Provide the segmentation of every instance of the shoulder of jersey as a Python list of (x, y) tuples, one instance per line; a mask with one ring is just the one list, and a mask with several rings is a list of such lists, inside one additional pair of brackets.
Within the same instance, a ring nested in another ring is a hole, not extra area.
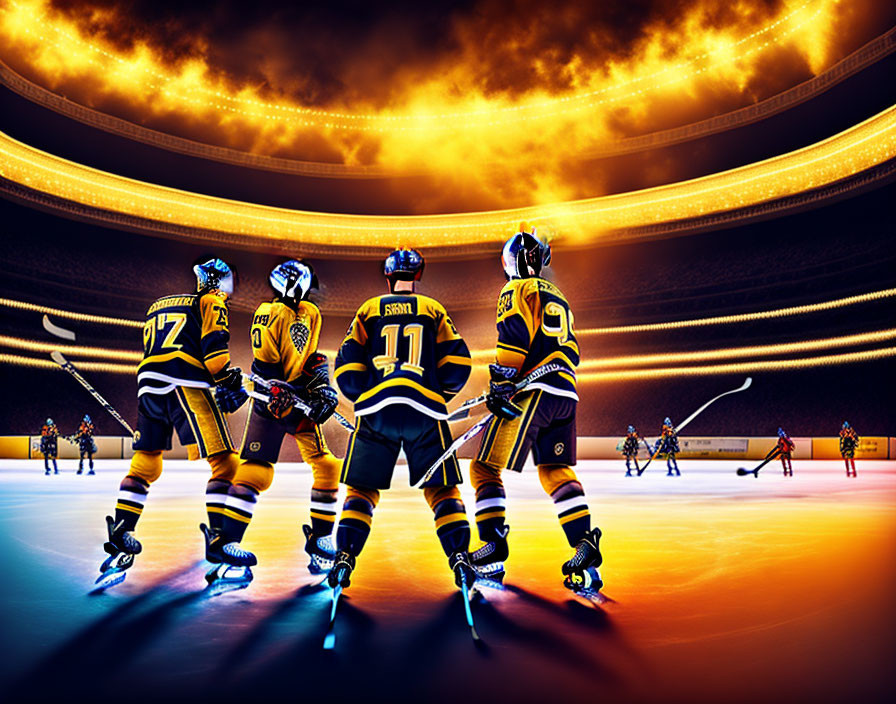
[(447, 312), (444, 306), (437, 300), (431, 297), (419, 294), (415, 294), (418, 300), (418, 313), (424, 306), (437, 314), (447, 315)]
[(521, 295), (525, 295), (531, 292), (537, 290), (537, 279), (533, 278), (526, 278), (524, 279), (512, 279), (507, 282), (501, 290), (501, 294), (511, 291), (518, 291)]
[(384, 297), (380, 294), (379, 296), (375, 296), (368, 299), (359, 307), (358, 312), (359, 315), (363, 313), (367, 315), (373, 314), (378, 315), (379, 313), (379, 308), (380, 300)]
[(301, 310), (303, 309), (313, 316), (320, 316), (321, 313), (319, 307), (313, 302), (309, 300), (303, 300), (300, 302), (299, 309)]

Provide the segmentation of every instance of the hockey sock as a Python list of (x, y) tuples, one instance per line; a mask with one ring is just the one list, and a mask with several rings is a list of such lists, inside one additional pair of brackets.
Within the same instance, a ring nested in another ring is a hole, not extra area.
[(493, 542), (502, 538), (505, 534), (506, 496), (499, 469), (475, 460), (470, 465), (471, 482), (476, 492), (475, 510), (478, 533), (481, 540), (485, 542)]
[(212, 478), (208, 482), (206, 488), (206, 504), (209, 522), (209, 526), (213, 529), (219, 529), (223, 528), (223, 519), (227, 496), (232, 485), (229, 481)]
[(332, 534), (336, 518), (337, 489), (320, 489), (312, 486), (311, 492), (310, 513), (312, 536), (327, 536)]
[(432, 487), (424, 489), (424, 495), (433, 511), (436, 530), (444, 552), (448, 556), (461, 551), (469, 551), (471, 533), (463, 502), (456, 486), (449, 487)]
[(130, 474), (125, 477), (121, 483), (115, 511), (115, 523), (123, 525), (124, 531), (134, 531), (145, 504), (148, 493), (149, 484), (142, 478)]
[(379, 490), (348, 486), (345, 500), (337, 529), (337, 550), (344, 551), (355, 556), (359, 555), (363, 548), (371, 529), (373, 513), (379, 498)]
[[(251, 520), (257, 501), (258, 493), (251, 487), (240, 484), (230, 486), (225, 502), (223, 513), (219, 514), (220, 518), (219, 526), (225, 538), (225, 542), (241, 542)], [(210, 513), (209, 518), (214, 514)]]
[(557, 512), (559, 521), (570, 545), (575, 546), (581, 538), (589, 532), (591, 528), (590, 512), (587, 504), (582, 486), (578, 481), (575, 473), (569, 466), (547, 465), (538, 465), (538, 472), (542, 485), (553, 501)]
[(44, 463), (46, 472), (49, 473), (50, 470), (48, 458), (44, 457)]

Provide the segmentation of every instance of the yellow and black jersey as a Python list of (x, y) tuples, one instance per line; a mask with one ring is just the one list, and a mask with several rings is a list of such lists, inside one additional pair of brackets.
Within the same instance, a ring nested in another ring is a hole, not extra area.
[(228, 348), (229, 338), (227, 296), (217, 290), (202, 294), (182, 294), (163, 297), (154, 302), (148, 310), (143, 330), (144, 358), (137, 369), (138, 395), (167, 393), (179, 386), (199, 388), (210, 388), (221, 373), (227, 369), (230, 360)]
[(516, 368), (522, 376), (549, 362), (561, 364), (569, 370), (551, 373), (530, 384), (527, 388), (541, 389), (550, 394), (578, 399), (574, 372), (580, 361), (579, 349), (574, 332), (573, 315), (568, 302), (557, 286), (541, 278), (528, 278), (509, 280), (500, 293), (497, 310), (497, 363), (504, 366)]
[(293, 383), (299, 379), (308, 359), (317, 350), (322, 322), (320, 311), (314, 303), (303, 299), (294, 309), (280, 300), (262, 303), (255, 312), (250, 332), (251, 343), (254, 356), (253, 371), (266, 379), (276, 379)]
[(446, 402), (460, 391), (469, 377), (471, 369), (470, 353), (443, 306), (433, 298), (411, 293), (399, 293), (371, 298), (361, 306), (353, 320), (337, 356), (335, 378), (343, 394), (355, 403), (355, 415), (362, 416), (393, 404), (408, 405), (435, 419), (447, 419)]

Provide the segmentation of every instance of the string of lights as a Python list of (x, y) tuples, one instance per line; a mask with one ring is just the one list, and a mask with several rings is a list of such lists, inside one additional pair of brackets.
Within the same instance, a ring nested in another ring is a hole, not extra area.
[(289, 210), (192, 193), (113, 175), (42, 152), (0, 132), (0, 177), (71, 202), (154, 221), (219, 233), (245, 235), (258, 242), (297, 242), (336, 247), (390, 247), (403, 240), (419, 247), (450, 247), (499, 243), (522, 220), (548, 222), (560, 235), (557, 241), (581, 244), (598, 241), (612, 231), (680, 220), (736, 210), (818, 188), (866, 170), (896, 157), (896, 105), (867, 120), (814, 145), (735, 169), (687, 181), (632, 192), (545, 205), (494, 211), (420, 216), (368, 216)]
[(143, 353), (139, 351), (114, 349), (97, 347), (70, 345), (66, 345), (36, 341), (4, 335), (0, 335), (0, 346), (34, 352), (43, 352), (48, 353), (58, 351), (68, 356), (79, 357), (94, 357), (102, 359), (123, 360), (137, 362), (142, 361)]
[(104, 325), (114, 325), (137, 328), (142, 328), (144, 323), (141, 321), (80, 313), (54, 307), (46, 306), (5, 298), (0, 298), (0, 306), (36, 312), (79, 321)]

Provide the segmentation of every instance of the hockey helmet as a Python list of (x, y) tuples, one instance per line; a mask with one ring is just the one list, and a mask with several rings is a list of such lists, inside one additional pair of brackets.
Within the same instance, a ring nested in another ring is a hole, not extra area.
[(282, 298), (297, 301), (305, 299), (311, 290), (318, 288), (318, 281), (315, 273), (311, 265), (300, 260), (290, 260), (277, 265), (271, 272), (269, 279), (270, 285)]
[(627, 430), (628, 434), (632, 434), (636, 431), (635, 430), (634, 426), (630, 425), (629, 425)]
[(786, 434), (783, 428), (779, 427), (777, 431), (778, 436), (782, 438), (785, 437)]
[(82, 421), (87, 423), (91, 423), (91, 416), (90, 418), (89, 414), (85, 414), (83, 417)]
[(230, 296), (234, 289), (234, 271), (229, 265), (219, 258), (212, 258), (193, 265), (193, 271), (197, 278), (197, 291), (202, 292), (207, 290), (216, 289)]
[(672, 426), (672, 422), (670, 418), (668, 417), (666, 417), (663, 422), (665, 426)]
[(539, 276), (543, 268), (549, 265), (551, 261), (551, 249), (549, 244), (539, 239), (535, 228), (528, 232), (528, 224), (524, 222), (520, 224), (520, 231), (504, 243), (502, 251), (502, 264), (506, 275), (509, 279), (534, 277)]
[(45, 425), (50, 426), (56, 425), (55, 424), (52, 418), (47, 418), (45, 424)]
[(842, 427), (844, 429), (849, 429), (850, 427), (849, 423), (846, 421), (844, 421)]
[(402, 248), (390, 253), (384, 261), (383, 271), (386, 278), (392, 280), (417, 281), (421, 279), (425, 264), (424, 258), (417, 250)]

